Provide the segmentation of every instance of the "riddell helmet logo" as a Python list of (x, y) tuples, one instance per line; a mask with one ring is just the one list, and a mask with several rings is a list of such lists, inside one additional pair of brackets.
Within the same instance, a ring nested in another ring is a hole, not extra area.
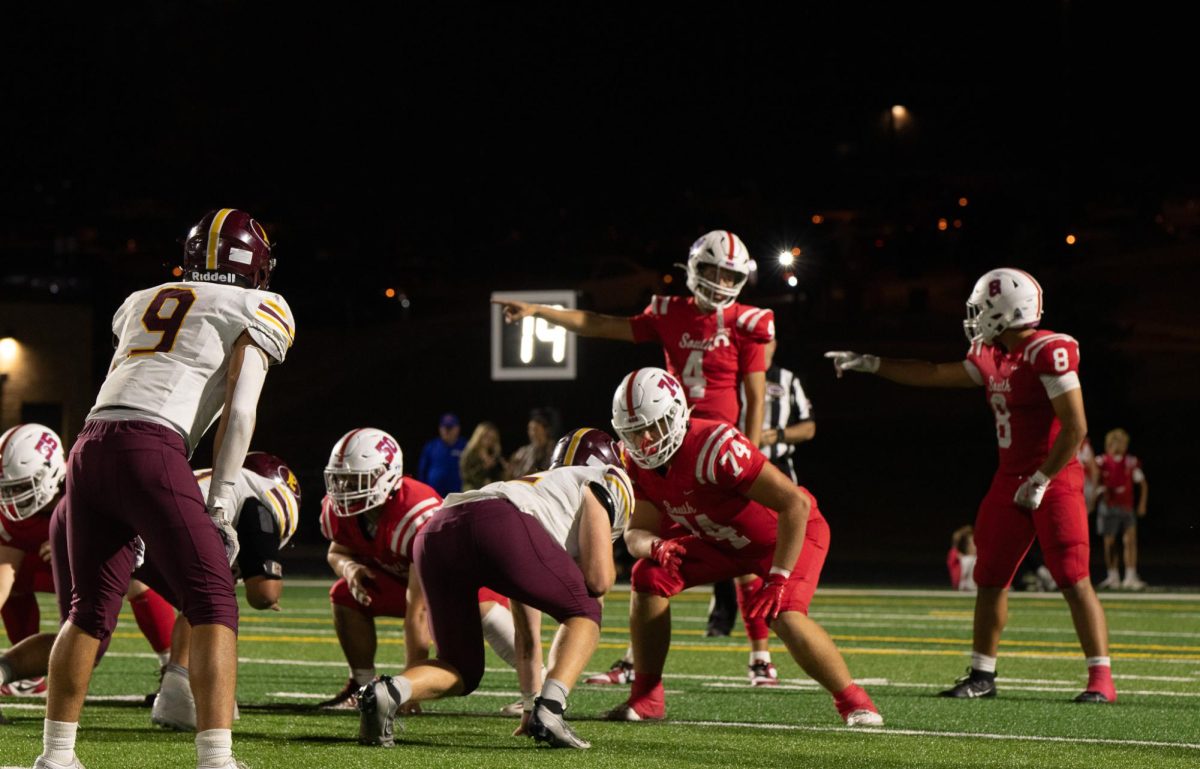
[(189, 280), (195, 282), (204, 282), (227, 283), (232, 284), (236, 282), (237, 276), (230, 273), (212, 272), (194, 270), (190, 272)]

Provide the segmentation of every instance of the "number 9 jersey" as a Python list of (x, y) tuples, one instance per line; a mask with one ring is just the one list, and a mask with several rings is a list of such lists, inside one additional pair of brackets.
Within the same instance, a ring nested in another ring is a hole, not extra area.
[(177, 281), (130, 294), (114, 316), (112, 326), (116, 350), (106, 378), (89, 417), (104, 409), (134, 409), (168, 422), (185, 437), (189, 454), (224, 408), (226, 375), (233, 344), (243, 332), (249, 333), (255, 345), (261, 348), (273, 364), (282, 362), (294, 340), (295, 322), (286, 301), (276, 293), (230, 285)]

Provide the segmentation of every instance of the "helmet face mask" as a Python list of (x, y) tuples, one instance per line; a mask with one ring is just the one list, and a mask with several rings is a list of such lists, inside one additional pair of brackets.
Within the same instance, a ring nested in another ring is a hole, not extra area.
[(734, 233), (726, 231), (713, 231), (699, 238), (691, 247), (687, 264), (687, 285), (701, 308), (707, 310), (723, 309), (733, 304), (748, 280), (750, 272), (750, 259), (746, 246)]
[(628, 454), (639, 467), (652, 469), (666, 464), (682, 444), (687, 429), (689, 409), (684, 398), (682, 386), (665, 370), (654, 368), (636, 370), (625, 378), (614, 393), (612, 423)]
[(335, 445), (324, 473), (326, 492), (332, 503), (333, 511), (338, 516), (349, 517), (361, 514), (381, 505), (402, 481), (403, 467), (402, 453), (394, 438), (382, 430), (363, 428), (348, 432)]
[(22, 424), (9, 429), (0, 438), (0, 513), (14, 522), (24, 520), (40, 512), (52, 502), (61, 489), (66, 470), (65, 459), (60, 438), (55, 432), (40, 424)]
[(966, 303), (966, 317), (963, 322), (964, 334), (971, 343), (993, 344), (1002, 333), (1007, 330), (1037, 327), (1042, 315), (1042, 289), (1036, 280), (1028, 273), (1012, 268), (999, 268), (986, 273), (976, 283)]

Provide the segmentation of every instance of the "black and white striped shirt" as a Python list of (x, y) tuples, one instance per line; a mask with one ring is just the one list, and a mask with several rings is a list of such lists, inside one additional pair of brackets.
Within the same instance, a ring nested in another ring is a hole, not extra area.
[[(782, 432), (787, 426), (813, 420), (812, 405), (804, 391), (799, 378), (791, 371), (778, 366), (772, 366), (766, 373), (766, 389), (763, 416), (763, 430), (774, 429)], [(763, 448), (763, 454), (773, 461), (789, 457), (795, 452), (795, 445), (780, 442)], [(744, 385), (739, 387), (740, 412), (738, 428), (745, 432), (746, 395)]]

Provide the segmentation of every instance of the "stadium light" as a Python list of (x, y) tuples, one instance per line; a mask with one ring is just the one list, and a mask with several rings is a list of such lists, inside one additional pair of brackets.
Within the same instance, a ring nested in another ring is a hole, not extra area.
[(791, 267), (795, 262), (795, 257), (791, 251), (784, 250), (779, 253), (778, 258), (780, 265), (784, 267)]
[(790, 287), (794, 288), (798, 286), (798, 280), (795, 275), (791, 275), (787, 278), (787, 282)]

